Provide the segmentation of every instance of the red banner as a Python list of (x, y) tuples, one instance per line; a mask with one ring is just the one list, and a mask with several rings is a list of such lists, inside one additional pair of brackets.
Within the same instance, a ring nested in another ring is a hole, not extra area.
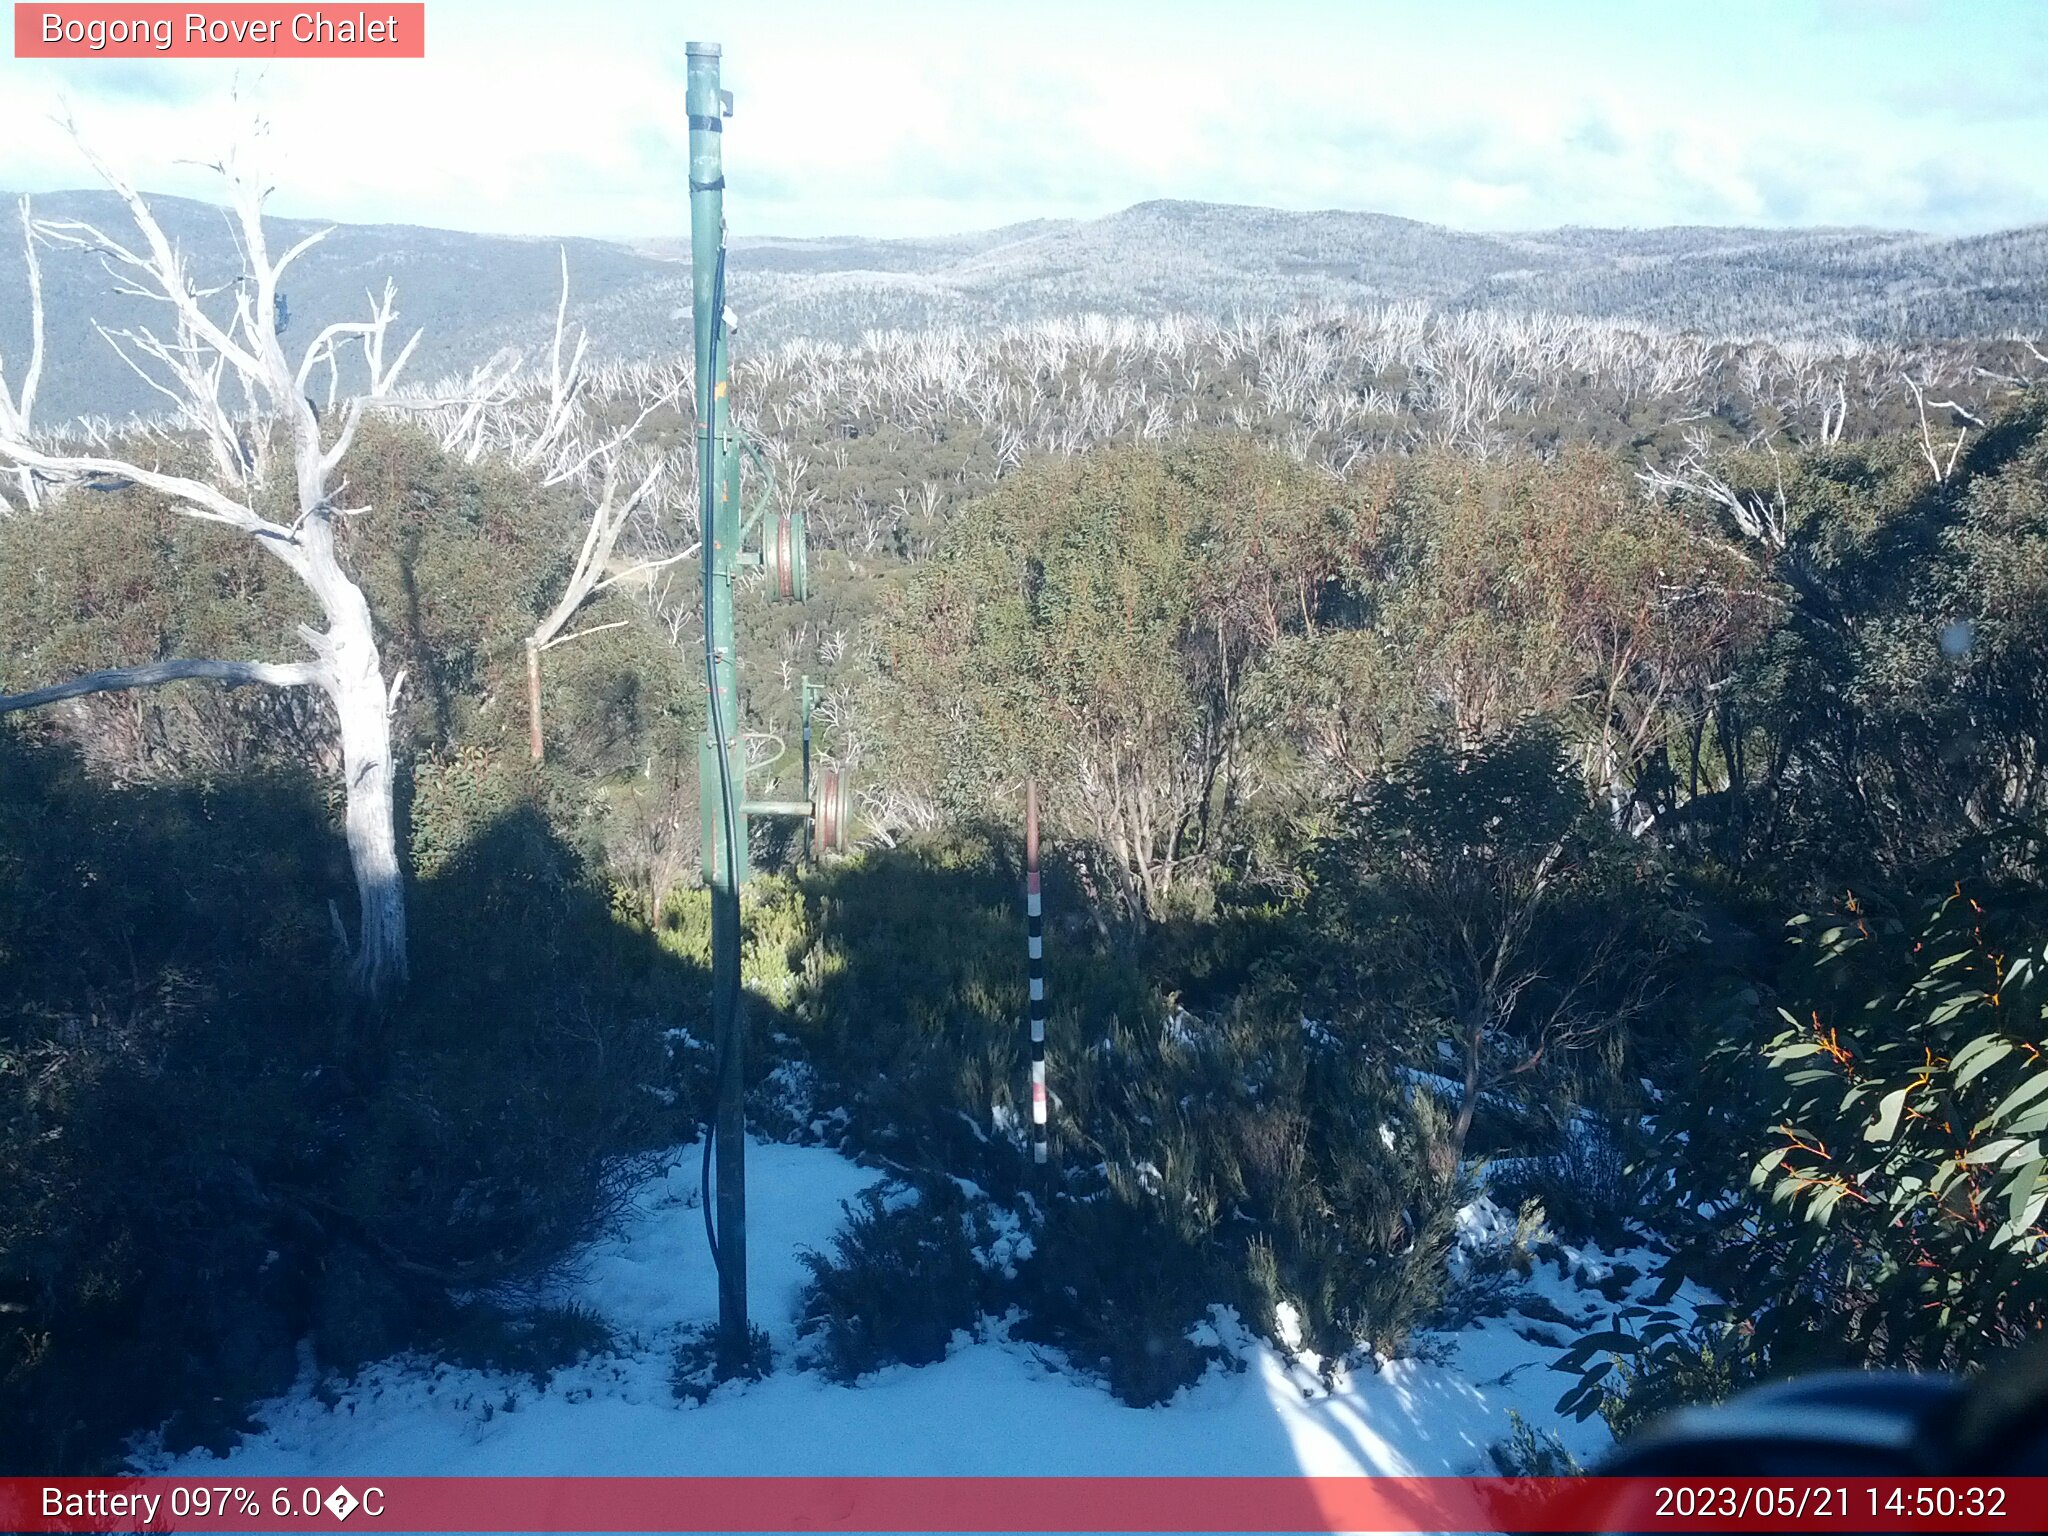
[(128, 1531), (281, 1532), (321, 1531), (496, 1532), (988, 1532), (1663, 1531), (2048, 1531), (2048, 1478), (1958, 1479), (1576, 1479), (1189, 1477), (373, 1478), (0, 1479), (0, 1528), (23, 1533)]
[(424, 3), (377, 3), (364, 7), (242, 3), (181, 6), (161, 4), (14, 4), (14, 49), (16, 58), (424, 58)]

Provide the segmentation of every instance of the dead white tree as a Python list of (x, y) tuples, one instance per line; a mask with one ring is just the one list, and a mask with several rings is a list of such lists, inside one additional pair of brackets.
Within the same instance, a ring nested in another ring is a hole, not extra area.
[[(182, 514), (246, 534), (297, 577), (319, 604), (326, 626), (298, 630), (312, 657), (290, 662), (177, 659), (103, 671), (0, 699), (0, 714), (94, 693), (193, 679), (321, 689), (337, 718), (345, 791), (345, 833), (358, 893), (359, 920), (348, 963), (349, 987), (364, 1002), (382, 1002), (404, 983), (408, 972), (405, 895), (395, 838), (391, 720), (404, 674), (387, 685), (367, 599), (337, 557), (336, 520), (368, 509), (338, 507), (339, 471), (367, 407), (387, 397), (419, 339), (418, 332), (387, 360), (387, 341), (397, 314), (389, 282), (366, 320), (328, 325), (293, 367), (278, 337), (278, 284), (288, 269), (327, 233), (313, 233), (273, 259), (261, 221), (264, 195), (233, 161), (214, 167), (227, 183), (244, 271), (218, 288), (201, 288), (142, 197), (87, 149), (87, 158), (125, 205), (141, 238), (138, 246), (123, 244), (95, 226), (75, 221), (38, 222), (35, 232), (45, 241), (98, 255), (121, 293), (165, 306), (172, 322), (167, 336), (147, 327), (102, 333), (131, 367), (172, 400), (211, 458), (211, 474), (202, 480), (124, 458), (44, 445), (13, 424), (0, 425), (0, 467), (61, 481), (125, 481), (161, 493)], [(331, 441), (306, 394), (307, 380), (345, 344), (360, 344), (367, 368), (367, 385), (332, 417)], [(293, 494), (287, 522), (260, 512), (279, 429), (289, 445)], [(231, 294), (232, 317), (217, 321), (207, 305)], [(233, 382), (248, 406), (239, 420), (224, 393)]]
[(476, 464), (491, 446), (488, 436), (493, 411), (502, 411), (515, 396), (522, 359), (516, 349), (504, 348), (453, 385), (432, 390), (417, 400), (403, 403), (426, 412), (438, 412), (437, 437), (444, 452), (459, 453), (467, 464)]
[[(1927, 401), (1924, 384), (1910, 375), (1903, 375), (1903, 380), (1914, 397), (1920, 429), (1922, 453), (1937, 483), (1945, 483), (1953, 473), (1966, 439), (1970, 425), (1984, 426), (1982, 420), (1953, 400)], [(1957, 439), (1943, 451), (1937, 448), (1928, 416), (1930, 403), (1937, 409), (1949, 409), (1967, 423), (1959, 429)]]
[[(18, 393), (9, 390), (4, 370), (0, 367), (0, 438), (28, 439), (31, 432), (31, 419), (43, 362), (44, 334), (40, 268), (36, 249), (37, 241), (29, 198), (23, 196), (18, 205), (23, 234), (30, 308), (31, 338), (28, 361)], [(39, 506), (39, 490), (35, 471), (21, 467), (15, 471), (20, 494), (27, 509), (33, 512)], [(0, 513), (8, 509), (7, 499), (0, 495)]]
[[(560, 254), (561, 284), (547, 373), (524, 371), (520, 352), (507, 348), (458, 384), (415, 391), (387, 405), (414, 415), (436, 434), (444, 450), (461, 453), (471, 464), (492, 454), (535, 477), (544, 488), (571, 487), (589, 496), (592, 510), (561, 597), (524, 642), (531, 760), (545, 759), (541, 656), (551, 649), (627, 624), (623, 619), (567, 631), (573, 618), (600, 593), (646, 578), (695, 554), (699, 544), (613, 569), (616, 546), (636, 516), (658, 512), (662, 493), (676, 466), (671, 456), (635, 454), (638, 432), (657, 411), (674, 403), (688, 384), (687, 376), (613, 363), (593, 372), (588, 362), (589, 337), (586, 329), (569, 338), (570, 279), (565, 247)], [(594, 421), (590, 403), (593, 384), (610, 400), (629, 394), (645, 401), (632, 423), (608, 435)]]
[(1785, 549), (1789, 533), (1789, 512), (1782, 465), (1772, 449), (1778, 477), (1774, 491), (1768, 493), (1734, 487), (1714, 466), (1715, 452), (1713, 441), (1703, 428), (1689, 428), (1685, 436), (1688, 451), (1669, 467), (1647, 466), (1637, 478), (1654, 496), (1690, 495), (1725, 509), (1743, 534), (1774, 553)]
[[(1970, 376), (2006, 386), (2012, 390), (2024, 392), (2034, 387), (2042, 376), (2020, 371), (2008, 373), (1980, 366), (1972, 366)], [(2005, 338), (2008, 343), (2027, 352), (2034, 363), (2048, 365), (2048, 354), (2042, 351), (2036, 339), (2020, 332), (2013, 332)]]
[(587, 483), (594, 473), (599, 485), (584, 536), (562, 596), (525, 641), (531, 759), (537, 764), (545, 759), (545, 735), (542, 711), (541, 655), (549, 650), (628, 623), (623, 619), (564, 632), (586, 604), (607, 590), (656, 573), (696, 554), (699, 544), (612, 570), (614, 551), (623, 532), (669, 474), (669, 456), (655, 453), (631, 471), (625, 463), (641, 428), (657, 410), (673, 402), (681, 381), (654, 391), (632, 422), (608, 437), (590, 433), (587, 405), (587, 331), (580, 329), (566, 365), (563, 361), (569, 298), (569, 273), (564, 249), (561, 270), (562, 279), (546, 398), (538, 420), (519, 431), (514, 412), (506, 411), (505, 445), (514, 462), (541, 471), (544, 485)]
[(623, 626), (629, 621), (622, 619), (563, 633), (575, 615), (594, 597), (629, 580), (648, 576), (697, 553), (697, 543), (677, 553), (636, 562), (617, 572), (610, 571), (613, 552), (620, 536), (640, 506), (652, 495), (668, 470), (666, 458), (657, 458), (638, 479), (622, 471), (616, 447), (607, 462), (600, 495), (591, 515), (578, 556), (560, 599), (525, 642), (527, 670), (531, 759), (538, 764), (545, 759), (545, 736), (543, 728), (540, 657), (547, 651), (587, 636)]

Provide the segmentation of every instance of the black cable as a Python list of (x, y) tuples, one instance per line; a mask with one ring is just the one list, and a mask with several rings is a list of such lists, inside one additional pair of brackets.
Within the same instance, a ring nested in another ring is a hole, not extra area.
[[(700, 546), (703, 572), (708, 718), (719, 776), (726, 884), (736, 900), (739, 882), (737, 855), (738, 821), (730, 769), (730, 740), (722, 711), (711, 622), (716, 575), (713, 557), (718, 459), (714, 429), (717, 413), (716, 385), (721, 346), (725, 333), (726, 247), (720, 242), (711, 297), (713, 324), (707, 361), (707, 379), (698, 382), (711, 401), (700, 444)], [(711, 1177), (717, 1118), (716, 1103), (707, 1123), (700, 1186), (708, 1244), (723, 1288), (724, 1274), (713, 1203)], [(718, 977), (714, 943), (713, 986), (729, 988), (727, 1018), (737, 1024), (740, 991), (738, 975)], [(714, 1101), (723, 1081), (725, 1041), (715, 1041)]]
[(700, 1199), (703, 1209), (707, 1240), (715, 1269), (722, 1281), (723, 1273), (715, 1221), (712, 1208), (711, 1167), (716, 1121), (715, 1112), (711, 1117), (707, 1117), (703, 1161), (700, 1177)]

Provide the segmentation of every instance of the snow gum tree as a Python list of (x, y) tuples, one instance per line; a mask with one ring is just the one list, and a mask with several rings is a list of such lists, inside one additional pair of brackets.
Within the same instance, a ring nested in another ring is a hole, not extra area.
[[(0, 421), (0, 472), (23, 486), (33, 507), (37, 485), (138, 486), (161, 493), (184, 515), (236, 531), (287, 567), (316, 601), (325, 624), (299, 630), (308, 655), (286, 660), (171, 658), (91, 673), (0, 698), (0, 714), (105, 691), (149, 687), (184, 679), (318, 689), (334, 708), (344, 780), (345, 832), (360, 908), (347, 966), (350, 990), (364, 1003), (381, 1003), (406, 982), (408, 969), (405, 894), (396, 842), (391, 718), (404, 675), (387, 680), (365, 592), (337, 558), (336, 520), (368, 509), (341, 507), (340, 467), (368, 407), (389, 396), (419, 337), (387, 354), (396, 310), (389, 282), (365, 319), (326, 325), (294, 364), (282, 349), (280, 281), (325, 232), (313, 233), (273, 258), (261, 220), (264, 195), (232, 162), (217, 167), (227, 184), (244, 270), (224, 285), (202, 287), (142, 196), (88, 151), (95, 168), (126, 205), (138, 235), (128, 244), (89, 224), (67, 220), (30, 222), (28, 240), (86, 251), (101, 260), (120, 293), (161, 305), (166, 328), (99, 329), (106, 342), (174, 406), (174, 420), (153, 430), (158, 453), (84, 452), (26, 426), (26, 389)], [(361, 348), (363, 387), (322, 414), (308, 396), (309, 381), (324, 364), (335, 379), (344, 349)], [(208, 463), (203, 478), (163, 467), (196, 445)]]
[(1326, 846), (1317, 899), (1332, 920), (1326, 946), (1336, 993), (1354, 999), (1387, 1039), (1455, 1076), (1457, 1109), (1444, 1150), (1449, 1168), (1461, 1165), (1482, 1100), (1495, 1095), (1542, 1098), (1545, 1078), (1635, 1021), (1651, 1003), (1676, 937), (1671, 913), (1640, 850), (1614, 830), (1589, 799), (1554, 724), (1537, 718), (1469, 753), (1437, 739), (1418, 745), (1354, 811), (1349, 828)]
[(1256, 765), (1248, 761), (1247, 736), (1268, 704), (1255, 683), (1277, 644), (1310, 631), (1357, 545), (1358, 512), (1342, 483), (1248, 444), (1201, 440), (1165, 448), (1140, 443), (1028, 466), (968, 510), (943, 559), (924, 566), (889, 630), (901, 760), (889, 770), (937, 784), (945, 799), (978, 810), (1030, 772), (1051, 786), (1057, 817), (1107, 852), (1122, 903), (1132, 917), (1148, 921), (1212, 860)]

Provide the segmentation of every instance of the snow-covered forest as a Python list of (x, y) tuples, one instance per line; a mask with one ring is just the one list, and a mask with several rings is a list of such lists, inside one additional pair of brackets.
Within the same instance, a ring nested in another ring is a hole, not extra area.
[[(1883, 347), (1941, 338), (1983, 340), (2048, 331), (2048, 230), (2036, 226), (1950, 239), (1909, 230), (1573, 229), (1481, 234), (1379, 215), (1153, 200), (1095, 220), (1051, 220), (932, 239), (779, 239), (735, 229), (731, 295), (745, 354), (757, 357), (792, 341), (858, 348), (871, 332), (991, 332), (1098, 315), (1180, 323), (1350, 308), (1427, 310), (1452, 318), (1576, 316), (1652, 331), (1779, 339), (1833, 349), (1844, 339)], [(591, 335), (594, 360), (658, 364), (671, 356), (690, 303), (687, 242), (516, 239), (429, 228), (341, 224), (297, 263), (287, 294), (299, 324), (349, 317), (365, 286), (399, 278), (409, 318), (422, 327), (420, 377), (468, 372), (507, 346), (530, 350), (547, 329), (557, 304), (557, 255), (565, 245), (577, 278), (568, 318)], [(92, 324), (131, 325), (147, 307), (109, 287), (95, 262), (45, 263), (45, 298), (51, 335), (66, 338), (65, 365), (43, 381), (48, 420), (155, 410), (163, 401), (98, 341)], [(238, 259), (231, 226), (209, 202), (159, 197), (151, 202), (167, 234), (202, 271), (223, 271)], [(107, 225), (127, 218), (118, 199), (103, 191), (67, 191), (37, 198), (41, 217)], [(29, 340), (25, 305), (0, 311), (0, 354), (25, 356)], [(280, 251), (329, 223), (282, 218), (270, 220)], [(0, 287), (16, 288), (26, 274), (19, 245), (0, 242)]]

